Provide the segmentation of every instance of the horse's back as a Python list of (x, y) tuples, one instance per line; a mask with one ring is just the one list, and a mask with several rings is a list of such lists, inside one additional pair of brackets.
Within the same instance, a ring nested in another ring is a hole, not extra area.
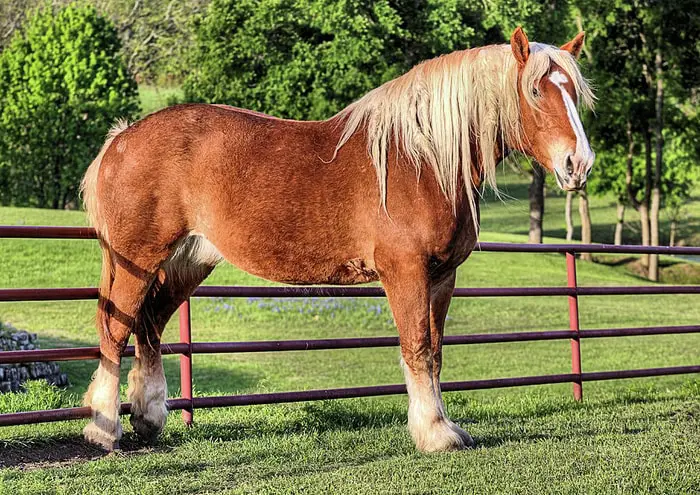
[[(101, 204), (112, 205), (108, 217), (111, 233), (121, 232), (126, 240), (137, 236), (168, 243), (195, 233), (208, 238), (229, 261), (250, 272), (263, 277), (294, 283), (367, 281), (377, 279), (365, 260), (371, 251), (375, 225), (372, 220), (379, 211), (374, 170), (367, 160), (332, 158), (337, 140), (336, 126), (326, 122), (307, 122), (278, 119), (254, 112), (216, 105), (191, 104), (174, 106), (152, 114), (131, 126), (116, 137), (104, 156), (101, 173)], [(342, 152), (351, 155), (352, 145)]]

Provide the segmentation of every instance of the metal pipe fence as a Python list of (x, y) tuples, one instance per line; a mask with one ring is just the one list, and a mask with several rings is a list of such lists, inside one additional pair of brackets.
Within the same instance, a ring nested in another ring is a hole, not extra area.
[[(566, 296), (568, 300), (569, 329), (563, 330), (457, 335), (444, 337), (444, 345), (462, 345), (570, 339), (572, 373), (562, 374), (449, 382), (441, 383), (445, 392), (572, 382), (574, 399), (581, 400), (583, 395), (583, 382), (590, 381), (681, 374), (700, 373), (700, 365), (593, 372), (581, 372), (580, 339), (631, 336), (700, 333), (700, 325), (589, 329), (580, 329), (578, 300), (580, 296), (679, 294), (700, 294), (700, 285), (674, 285), (579, 287), (576, 275), (576, 253), (694, 255), (700, 255), (700, 247), (615, 246), (602, 244), (541, 244), (479, 243), (478, 252), (557, 253), (566, 255), (567, 286), (560, 287), (455, 288), (454, 297), (547, 297)], [(186, 424), (192, 424), (194, 409), (232, 406), (264, 404), (403, 394), (407, 391), (403, 384), (315, 390), (202, 397), (193, 397), (192, 358), (194, 354), (301, 351), (387, 347), (400, 345), (398, 337), (384, 337), (236, 342), (193, 342), (191, 334), (191, 312), (189, 299), (179, 308), (180, 343), (162, 344), (162, 354), (180, 354), (180, 381), (182, 397), (168, 400), (169, 410), (181, 410)], [(262, 297), (273, 298), (326, 297), (384, 297), (384, 291), (379, 287), (282, 287), (201, 286), (194, 292), (193, 297)], [(21, 301), (56, 301), (97, 299), (97, 288), (32, 288), (28, 289), (0, 289), (0, 302)], [(71, 348), (0, 352), (0, 364), (45, 361), (62, 361), (100, 359), (99, 347)], [(81, 227), (48, 227), (0, 226), (0, 238), (59, 239), (96, 239), (94, 229)], [(89, 406), (61, 409), (0, 414), (0, 426), (80, 419), (89, 417), (91, 413)], [(130, 404), (121, 405), (121, 414), (129, 414)], [(134, 356), (134, 347), (128, 346), (124, 356)]]

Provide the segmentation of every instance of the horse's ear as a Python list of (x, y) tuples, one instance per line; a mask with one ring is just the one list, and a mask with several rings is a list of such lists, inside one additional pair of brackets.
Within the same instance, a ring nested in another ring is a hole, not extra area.
[(572, 54), (576, 58), (578, 58), (583, 47), (585, 36), (585, 32), (581, 30), (572, 40), (565, 44), (561, 46), (561, 50), (567, 51)]
[(529, 42), (526, 35), (519, 25), (514, 31), (511, 37), (510, 44), (516, 60), (521, 67), (525, 65), (528, 59), (530, 53)]

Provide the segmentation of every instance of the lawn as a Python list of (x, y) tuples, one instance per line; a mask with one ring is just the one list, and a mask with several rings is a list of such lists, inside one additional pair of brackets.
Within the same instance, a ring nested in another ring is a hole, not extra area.
[[(396, 397), (195, 411), (195, 428), (184, 429), (178, 413), (172, 413), (164, 435), (153, 448), (137, 443), (125, 418), (124, 452), (106, 456), (81, 441), (82, 421), (0, 429), (0, 489), (0, 493), (201, 493), (456, 492), (499, 493), (691, 493), (700, 483), (700, 382), (696, 376), (675, 376), (650, 379), (585, 383), (583, 404), (573, 402), (569, 384), (446, 394), (448, 411), (477, 438), (476, 450), (452, 454), (425, 455), (415, 452), (405, 428), (406, 397)], [(193, 336), (196, 341), (290, 339), (395, 335), (388, 307), (383, 299), (220, 299), (193, 300)], [(198, 395), (275, 391), (401, 383), (397, 348), (194, 356), (194, 383)], [(94, 241), (0, 240), (0, 287), (95, 286), (99, 273), (99, 249)], [(570, 354), (568, 341), (446, 347), (444, 381), (570, 372)], [(569, 327), (566, 297), (455, 299), (449, 312), (446, 334), (562, 329)], [(583, 371), (697, 364), (700, 360), (700, 334), (588, 340), (582, 343)], [(696, 324), (700, 319), (697, 295), (581, 298), (582, 328)], [(0, 320), (39, 333), (42, 348), (98, 344), (94, 326), (94, 301), (42, 303), (1, 303)], [(550, 254), (475, 253), (459, 271), (458, 286), (565, 286), (565, 257)], [(72, 383), (66, 392), (36, 387), (31, 395), (0, 399), (0, 411), (77, 405), (97, 363), (91, 362), (61, 363)], [(502, 203), (490, 201), (483, 211), (483, 241), (523, 242), (527, 215), (527, 201), (511, 200)], [(0, 224), (51, 225), (83, 225), (83, 213), (0, 208)], [(580, 262), (578, 273), (581, 285), (617, 285), (648, 284), (619, 266)], [(207, 284), (256, 284), (265, 283), (224, 264), (208, 279)], [(164, 359), (171, 397), (178, 397), (178, 358)], [(508, 174), (503, 191), (522, 198), (524, 179)], [(594, 223), (614, 219), (610, 206), (593, 204)], [(548, 214), (544, 233), (560, 243), (557, 216)], [(563, 198), (548, 198), (549, 213), (563, 205)], [(171, 323), (164, 340), (177, 341), (176, 323)], [(130, 362), (124, 364), (124, 384)]]
[(147, 115), (153, 112), (169, 105), (174, 101), (179, 101), (182, 97), (182, 91), (180, 87), (176, 86), (166, 87), (143, 84), (139, 86), (139, 97), (142, 115)]

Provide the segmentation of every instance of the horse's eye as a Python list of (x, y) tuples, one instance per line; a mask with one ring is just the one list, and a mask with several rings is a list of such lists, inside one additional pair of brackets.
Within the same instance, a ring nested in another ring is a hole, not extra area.
[(540, 90), (539, 92), (538, 88), (533, 88), (532, 93), (533, 96), (536, 97), (540, 97), (541, 95)]

